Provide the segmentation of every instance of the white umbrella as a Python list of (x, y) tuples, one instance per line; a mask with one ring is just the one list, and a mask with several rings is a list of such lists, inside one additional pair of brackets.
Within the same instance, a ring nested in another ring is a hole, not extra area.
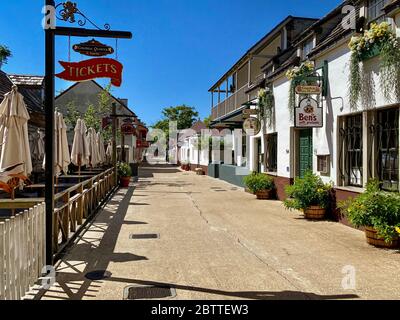
[(97, 142), (99, 149), (99, 153), (100, 163), (102, 164), (106, 163), (106, 153), (104, 145), (104, 140), (101, 133), (97, 133)]
[(44, 138), (45, 136), (43, 132), (39, 129), (32, 135), (31, 148), (32, 160), (34, 168), (36, 171), (40, 171), (41, 164), (43, 161), (45, 153), (45, 145)]
[(110, 164), (112, 163), (113, 151), (113, 146), (111, 140), (108, 144), (106, 152), (106, 155), (107, 163)]
[(32, 171), (32, 164), (28, 133), (28, 121), (30, 117), (28, 112), (22, 95), (17, 91), (17, 87), (15, 85), (10, 93), (5, 95), (4, 99), (0, 105), (0, 171), (15, 166), (17, 166), (8, 172), (8, 174), (20, 174), (27, 177)]
[(75, 129), (75, 132), (73, 144), (71, 158), (73, 164), (79, 167), (84, 166), (89, 164), (89, 155), (90, 157), (88, 142), (86, 136), (87, 128), (84, 120), (78, 119)]
[(57, 111), (55, 115), (56, 125), (56, 151), (55, 167), (56, 175), (58, 175), (62, 172), (67, 173), (68, 171), (68, 167), (71, 162), (71, 158), (70, 156), (67, 135), (67, 125), (66, 125), (62, 114)]
[(88, 130), (87, 139), (89, 148), (90, 160), (90, 164), (93, 168), (97, 167), (97, 166), (100, 162), (99, 150), (97, 142), (97, 134), (95, 130), (96, 129), (91, 128)]

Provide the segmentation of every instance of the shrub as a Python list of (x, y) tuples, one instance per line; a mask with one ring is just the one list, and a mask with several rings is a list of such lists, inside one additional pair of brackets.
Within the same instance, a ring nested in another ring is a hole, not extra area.
[(121, 177), (131, 177), (132, 175), (132, 171), (130, 165), (126, 163), (121, 163), (121, 162), (117, 164), (118, 175)]
[(325, 184), (320, 177), (314, 174), (310, 171), (306, 171), (304, 178), (297, 178), (294, 184), (286, 187), (286, 192), (289, 198), (286, 200), (284, 202), (285, 207), (290, 210), (292, 209), (297, 210), (304, 210), (312, 206), (319, 206), (323, 208), (327, 208), (329, 201), (329, 195), (332, 188), (332, 184)]
[(379, 186), (379, 181), (373, 180), (368, 183), (366, 192), (365, 192), (356, 198), (345, 201), (339, 203), (339, 207), (352, 224), (356, 227), (371, 227), (377, 230), (379, 236), (389, 243), (394, 237), (398, 236), (400, 229), (400, 194), (398, 193), (382, 191)]
[(244, 179), (244, 183), (249, 190), (254, 193), (264, 190), (270, 190), (274, 189), (274, 185), (273, 178), (264, 174), (256, 173), (255, 172), (250, 175), (245, 177)]

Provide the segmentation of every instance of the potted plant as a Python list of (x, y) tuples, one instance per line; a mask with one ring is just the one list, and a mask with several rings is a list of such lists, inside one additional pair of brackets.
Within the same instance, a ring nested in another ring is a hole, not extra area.
[(329, 196), (332, 189), (332, 184), (325, 184), (320, 177), (316, 175), (311, 171), (307, 171), (304, 176), (304, 178), (297, 178), (292, 186), (286, 186), (286, 192), (289, 198), (284, 201), (284, 206), (290, 210), (302, 210), (306, 219), (315, 220), (319, 220), (324, 218), (326, 213), (326, 209), (329, 203)]
[(120, 185), (122, 188), (126, 188), (129, 187), (130, 180), (132, 175), (132, 171), (130, 165), (122, 162), (123, 163), (118, 163), (117, 167), (120, 180)]
[(274, 188), (274, 185), (273, 178), (264, 174), (254, 172), (250, 175), (245, 177), (244, 180), (244, 184), (246, 185), (247, 189), (257, 196), (257, 199), (262, 200), (266, 200), (271, 199), (271, 192)]
[(400, 243), (399, 239), (400, 227), (400, 193), (390, 192), (380, 190), (380, 182), (373, 180), (367, 184), (366, 192), (357, 197), (340, 203), (339, 207), (352, 224), (356, 227), (364, 227), (368, 244), (373, 246), (387, 248), (398, 248)]

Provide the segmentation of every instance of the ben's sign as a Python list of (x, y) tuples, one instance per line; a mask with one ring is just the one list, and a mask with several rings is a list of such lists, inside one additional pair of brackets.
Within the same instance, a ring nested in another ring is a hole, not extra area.
[(92, 59), (79, 62), (66, 62), (60, 61), (60, 64), (64, 67), (64, 71), (55, 76), (64, 80), (76, 82), (80, 82), (97, 79), (98, 78), (110, 78), (113, 86), (120, 87), (122, 83), (122, 77), (123, 65), (119, 62), (113, 59), (105, 58), (96, 58)]
[(301, 100), (299, 105), (295, 111), (295, 127), (300, 128), (319, 128), (323, 127), (323, 108), (319, 106), (319, 104), (317, 100), (310, 98), (306, 98)]

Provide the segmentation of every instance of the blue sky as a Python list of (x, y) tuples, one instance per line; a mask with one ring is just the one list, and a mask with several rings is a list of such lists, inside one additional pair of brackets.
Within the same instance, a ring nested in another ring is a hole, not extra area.
[[(212, 84), (220, 78), (245, 51), (288, 15), (314, 17), (322, 17), (342, 1), (340, 0), (286, 0), (282, 1), (262, 0), (122, 0), (75, 0), (81, 10), (99, 25), (109, 22), (113, 30), (127, 30), (134, 34), (133, 40), (120, 40), (118, 45), (119, 60), (125, 65), (122, 88), (113, 88), (113, 95), (122, 98), (128, 98), (130, 107), (150, 126), (160, 119), (162, 107), (184, 104), (196, 107), (203, 118), (209, 115), (211, 100), (210, 95), (207, 91)], [(33, 74), (44, 74), (44, 39), (41, 27), (41, 10), (44, 0), (19, 0), (17, 1), (2, 1), (2, 10), (0, 21), (0, 44), (8, 45), (13, 52), (13, 56), (3, 70), (10, 73)], [(57, 60), (68, 60), (68, 38), (57, 38)], [(57, 81), (57, 90), (65, 89), (73, 84), (69, 82)], [(85, 60), (84, 56), (72, 53), (71, 61)], [(71, 44), (79, 43), (86, 39), (72, 38)], [(115, 40), (100, 40), (115, 47)], [(57, 64), (57, 71), (63, 70)]]

